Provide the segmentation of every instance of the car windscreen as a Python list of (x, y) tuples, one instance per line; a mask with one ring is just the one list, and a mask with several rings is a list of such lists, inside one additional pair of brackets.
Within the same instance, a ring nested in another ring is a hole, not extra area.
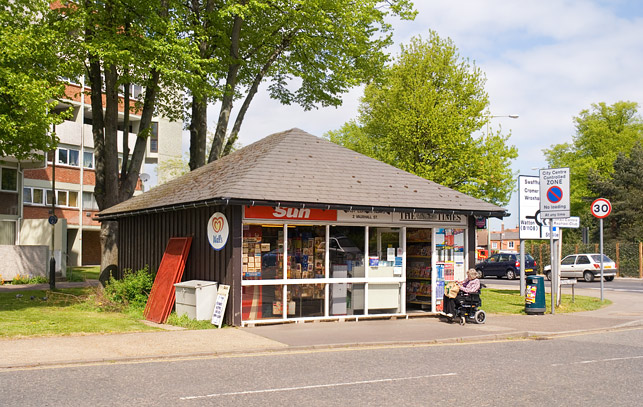
[[(600, 255), (598, 254), (594, 255), (591, 255), (593, 261), (597, 263), (600, 263)], [(604, 255), (603, 256), (603, 263), (609, 262), (613, 262), (608, 256)]]

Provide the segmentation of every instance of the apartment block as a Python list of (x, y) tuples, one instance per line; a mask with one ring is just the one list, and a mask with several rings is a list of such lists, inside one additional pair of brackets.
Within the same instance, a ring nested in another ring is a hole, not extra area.
[[(100, 224), (93, 218), (99, 210), (94, 196), (95, 178), (95, 153), (92, 132), (92, 111), (88, 95), (81, 96), (81, 84), (68, 84), (66, 92), (68, 99), (57, 108), (72, 108), (72, 117), (56, 127), (55, 131), (59, 139), (59, 144), (55, 151), (47, 152), (45, 162), (19, 163), (9, 157), (0, 158), (0, 222), (0, 244), (33, 245), (46, 245), (50, 247), (53, 239), (58, 268), (64, 273), (66, 266), (95, 265), (100, 263)], [(148, 138), (144, 162), (148, 167), (156, 167), (165, 160), (181, 158), (182, 123), (169, 121), (161, 117), (154, 117), (152, 127), (152, 136)], [(118, 136), (119, 164), (122, 159), (122, 137), (128, 137), (130, 154), (134, 147), (141, 119), (139, 115), (130, 113), (128, 130), (123, 128), (123, 108), (121, 103)], [(135, 195), (152, 186), (147, 180), (156, 178), (141, 175), (136, 190)], [(134, 98), (143, 91), (139, 86), (132, 86), (131, 93)], [(55, 227), (48, 222), (53, 213), (59, 219)], [(163, 181), (163, 174), (158, 172), (158, 179)], [(52, 188), (55, 173), (55, 195)]]

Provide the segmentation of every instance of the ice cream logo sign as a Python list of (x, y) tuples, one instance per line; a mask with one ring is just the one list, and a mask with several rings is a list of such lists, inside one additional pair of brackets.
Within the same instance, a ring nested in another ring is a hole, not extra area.
[(207, 229), (207, 233), (209, 242), (212, 247), (216, 250), (221, 250), (226, 244), (228, 239), (229, 231), (229, 227), (228, 222), (224, 214), (217, 212), (210, 217), (208, 222)]

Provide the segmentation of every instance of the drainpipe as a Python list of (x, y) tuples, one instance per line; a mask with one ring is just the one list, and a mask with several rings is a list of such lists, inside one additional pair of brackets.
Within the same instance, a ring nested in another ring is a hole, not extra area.
[(81, 105), (80, 109), (81, 117), (80, 119), (81, 123), (81, 146), (80, 153), (81, 157), (80, 168), (80, 179), (79, 214), (79, 227), (78, 234), (79, 244), (78, 265), (83, 266), (83, 211), (84, 199), (83, 201), (84, 183), (84, 139), (85, 135), (84, 128), (84, 119), (85, 97), (84, 93), (85, 83), (85, 78), (83, 74), (81, 81)]
[(18, 175), (18, 217), (16, 221), (16, 229), (15, 240), (14, 244), (19, 246), (20, 239), (21, 221), (23, 217), (24, 195), (24, 172), (21, 168), (20, 161), (18, 161), (17, 171)]

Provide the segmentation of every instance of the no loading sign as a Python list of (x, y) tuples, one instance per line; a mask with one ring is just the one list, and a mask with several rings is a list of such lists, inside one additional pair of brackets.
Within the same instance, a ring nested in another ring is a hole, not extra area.
[(542, 219), (551, 219), (568, 218), (570, 214), (569, 189), (569, 183), (570, 177), (569, 168), (558, 168), (556, 169), (541, 169), (539, 182), (540, 190), (540, 215)]
[(558, 186), (551, 186), (547, 191), (547, 199), (550, 203), (554, 204), (558, 203), (562, 200), (563, 196), (563, 190)]

